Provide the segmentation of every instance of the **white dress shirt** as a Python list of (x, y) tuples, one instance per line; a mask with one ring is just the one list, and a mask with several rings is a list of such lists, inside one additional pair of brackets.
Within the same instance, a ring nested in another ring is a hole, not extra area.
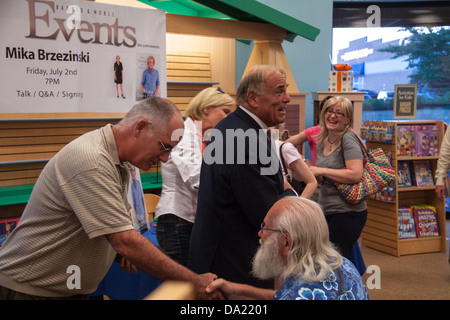
[(437, 165), (437, 169), (435, 173), (436, 186), (437, 185), (444, 185), (445, 180), (448, 175), (450, 168), (450, 130), (447, 128), (444, 138), (441, 145), (438, 163)]
[(167, 162), (161, 164), (162, 186), (161, 198), (156, 208), (155, 219), (164, 214), (173, 214), (183, 219), (193, 223), (195, 219), (201, 166), (202, 162), (202, 143), (197, 133), (197, 129), (194, 122), (191, 118), (187, 118), (184, 123), (185, 124), (184, 133), (182, 139), (173, 149)]

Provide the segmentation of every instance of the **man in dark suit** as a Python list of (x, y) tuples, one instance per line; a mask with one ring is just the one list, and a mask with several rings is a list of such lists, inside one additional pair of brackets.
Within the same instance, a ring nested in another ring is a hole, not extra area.
[(287, 103), (291, 100), (286, 91), (287, 86), (285, 71), (273, 66), (259, 65), (252, 68), (241, 81), (237, 90), (237, 102), (241, 104), (234, 112), (220, 122), (213, 131), (204, 153), (201, 174), (196, 218), (192, 232), (188, 267), (197, 272), (212, 272), (225, 279), (264, 288), (273, 288), (273, 281), (263, 281), (256, 278), (251, 274), (253, 257), (259, 244), (258, 232), (266, 214), (274, 203), (284, 196), (296, 194), (283, 181), (278, 158), (267, 133), (269, 127), (285, 122)]

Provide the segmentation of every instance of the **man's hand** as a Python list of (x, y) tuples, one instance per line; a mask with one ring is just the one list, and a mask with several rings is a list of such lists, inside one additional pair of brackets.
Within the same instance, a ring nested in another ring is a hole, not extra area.
[(225, 296), (225, 298), (231, 300), (235, 298), (233, 298), (234, 290), (233, 283), (230, 282), (220, 278), (221, 279), (217, 279), (213, 282), (206, 288), (206, 292), (208, 293), (212, 293), (216, 291), (221, 291)]
[(121, 268), (125, 271), (135, 274), (139, 271), (138, 270), (136, 266), (129, 261), (127, 260), (123, 257), (121, 257), (120, 264)]
[(445, 189), (444, 185), (436, 185), (435, 191), (436, 195), (441, 201), (445, 201)]
[(197, 299), (206, 300), (224, 300), (225, 298), (221, 291), (217, 290), (213, 292), (207, 292), (206, 289), (210, 283), (211, 284), (216, 278), (217, 280), (217, 276), (211, 273), (206, 273), (204, 274), (198, 275), (198, 280), (194, 284), (196, 288), (197, 294)]

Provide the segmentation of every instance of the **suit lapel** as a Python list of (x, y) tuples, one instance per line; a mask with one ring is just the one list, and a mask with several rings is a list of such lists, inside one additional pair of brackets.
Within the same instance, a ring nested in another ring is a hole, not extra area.
[[(246, 122), (252, 130), (253, 129), (257, 130), (262, 130), (261, 126), (249, 115), (243, 110), (239, 107), (234, 111), (234, 112), (236, 116), (240, 118)], [(284, 190), (284, 186), (282, 173), (280, 163), (278, 166), (278, 172), (273, 176), (276, 180), (278, 185), (282, 187)], [(279, 164), (279, 162), (278, 158), (276, 155), (275, 144), (270, 141), (267, 139), (265, 139), (267, 144), (268, 144), (268, 148), (270, 148), (270, 153), (271, 155), (275, 155), (275, 158), (276, 156)], [(258, 134), (258, 138), (259, 140), (259, 136)]]
[(234, 111), (234, 112), (236, 116), (240, 118), (246, 122), (249, 126), (249, 127), (253, 129), (258, 130), (262, 129), (260, 125), (246, 112), (239, 107)]

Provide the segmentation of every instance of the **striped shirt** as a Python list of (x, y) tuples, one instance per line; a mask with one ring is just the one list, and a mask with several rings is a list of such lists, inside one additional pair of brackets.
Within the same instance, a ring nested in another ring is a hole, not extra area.
[(104, 277), (113, 262), (116, 254), (105, 235), (133, 229), (131, 219), (128, 213), (130, 206), (127, 200), (127, 193), (129, 174), (129, 163), (120, 164), (111, 125), (101, 128), (85, 134), (68, 144), (56, 155), (46, 165), (38, 179), (18, 225), (0, 249), (0, 285), (23, 293), (48, 297), (61, 297), (92, 293)]

